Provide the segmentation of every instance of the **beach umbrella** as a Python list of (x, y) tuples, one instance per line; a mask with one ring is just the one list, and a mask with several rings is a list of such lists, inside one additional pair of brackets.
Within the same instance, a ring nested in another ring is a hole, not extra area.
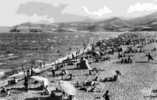
[(62, 90), (69, 95), (76, 95), (76, 89), (70, 82), (66, 81), (60, 81), (59, 84)]
[(32, 76), (31, 78), (37, 81), (42, 82), (43, 82), (43, 83), (45, 87), (49, 85), (49, 83), (48, 79), (41, 76)]

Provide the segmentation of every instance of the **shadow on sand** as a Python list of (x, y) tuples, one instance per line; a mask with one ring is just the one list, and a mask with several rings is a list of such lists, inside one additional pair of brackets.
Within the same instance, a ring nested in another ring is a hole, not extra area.
[(54, 98), (47, 96), (49, 97), (39, 97), (27, 98), (24, 100), (63, 100), (59, 97), (52, 97)]
[(153, 64), (157, 64), (157, 62), (155, 61), (151, 62), (145, 61), (137, 61), (134, 63), (148, 63)]
[[(21, 88), (11, 88), (10, 90), (20, 91), (23, 92), (21, 91), (25, 92), (27, 90), (23, 87)], [(42, 90), (41, 87), (37, 87), (33, 88), (28, 88), (28, 90), (38, 91)]]
[(137, 61), (134, 63), (150, 63), (147, 61)]
[(85, 70), (87, 69), (75, 68), (70, 68), (68, 69), (66, 70)]

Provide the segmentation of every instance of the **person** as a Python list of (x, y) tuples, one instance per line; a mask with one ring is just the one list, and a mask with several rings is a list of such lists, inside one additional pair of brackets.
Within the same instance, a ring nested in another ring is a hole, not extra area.
[(39, 67), (42, 68), (42, 62), (39, 62)]
[(67, 75), (69, 76), (69, 80), (72, 80), (73, 75), (71, 73)]
[(30, 71), (30, 75), (33, 76), (34, 75), (33, 68), (31, 65)]
[(147, 55), (146, 53), (146, 56), (148, 60), (149, 63), (151, 61), (149, 60), (154, 60), (151, 54), (150, 55), (150, 51)]
[(96, 88), (95, 86), (92, 86), (87, 88), (87, 92), (94, 92)]
[(88, 61), (87, 58), (83, 58), (83, 62), (85, 63), (85, 67), (88, 68), (89, 74), (90, 75), (91, 75), (93, 70), (90, 66)]
[(2, 94), (6, 94), (6, 96), (9, 96), (10, 95), (10, 91), (3, 87), (2, 88), (0, 92)]
[(55, 70), (53, 69), (50, 71), (52, 72), (52, 76), (55, 77)]
[(69, 75), (68, 74), (67, 70), (64, 69), (62, 70), (60, 76), (61, 74), (61, 78), (62, 80), (65, 75)]
[(3, 86), (0, 92), (2, 93), (6, 93), (7, 91)]
[(109, 90), (108, 90), (104, 93), (103, 98), (106, 100), (110, 100)]
[(132, 60), (131, 56), (128, 56), (128, 63), (133, 63), (133, 58)]
[(51, 91), (50, 97), (51, 95), (52, 98), (56, 97), (56, 93), (55, 95), (54, 91)]
[(75, 57), (73, 53), (72, 54), (72, 59), (75, 59)]
[(87, 59), (83, 57), (82, 56), (79, 63), (77, 63), (77, 68), (86, 69), (88, 69), (89, 71), (90, 76), (93, 69), (91, 68)]
[(119, 60), (122, 56), (122, 55), (119, 51), (118, 53), (118, 58)]
[(91, 81), (98, 81), (98, 76), (97, 76)]
[(69, 95), (69, 100), (73, 100), (74, 96), (73, 95)]
[(122, 65), (125, 61), (125, 58), (121, 58), (120, 64), (121, 63)]
[(84, 57), (85, 65), (88, 69), (89, 73), (89, 75), (91, 75), (93, 70), (90, 66), (88, 61), (86, 57), (85, 59)]
[(28, 77), (29, 76), (25, 75), (24, 80), (24, 87), (27, 92), (28, 90)]
[(62, 71), (63, 76), (64, 75), (68, 74), (68, 71), (64, 69)]
[(27, 77), (30, 77), (31, 75), (31, 70), (29, 68), (27, 71)]
[(48, 86), (46, 86), (43, 90), (43, 94), (45, 95), (49, 95), (50, 93), (49, 89), (48, 91)]
[(77, 89), (80, 85), (78, 81), (77, 80), (75, 86)]
[(51, 73), (52, 71), (52, 76), (55, 77), (55, 67), (56, 66), (52, 67)]
[(16, 84), (18, 80), (17, 81), (16, 77), (13, 77), (13, 81), (12, 79), (13, 84)]

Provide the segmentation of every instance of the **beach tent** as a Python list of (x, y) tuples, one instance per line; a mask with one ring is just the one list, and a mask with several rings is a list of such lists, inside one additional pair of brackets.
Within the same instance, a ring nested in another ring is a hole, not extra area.
[(83, 69), (87, 69), (92, 70), (92, 68), (91, 68), (87, 59), (82, 59), (84, 60), (79, 63), (79, 68)]
[(47, 87), (49, 84), (49, 82), (47, 78), (40, 76), (32, 76), (31, 78), (35, 80), (43, 83), (44, 87)]
[(76, 95), (76, 91), (77, 92), (75, 87), (69, 82), (67, 81), (61, 81), (63, 80), (59, 81), (59, 84), (61, 88), (61, 90), (63, 90), (66, 94), (71, 95)]

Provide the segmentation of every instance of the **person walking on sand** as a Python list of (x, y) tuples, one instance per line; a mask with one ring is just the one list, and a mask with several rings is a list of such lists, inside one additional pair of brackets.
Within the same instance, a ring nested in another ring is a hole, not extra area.
[(89, 60), (88, 62), (87, 57), (83, 58), (83, 59), (85, 63), (86, 68), (88, 68), (89, 75), (91, 75), (93, 70), (89, 64)]
[(151, 54), (150, 55), (150, 51), (147, 55), (146, 53), (146, 56), (148, 60), (149, 63), (151, 59), (153, 61), (154, 60)]
[(28, 90), (28, 84), (29, 76), (28, 71), (27, 71), (24, 77), (24, 87), (27, 92)]
[(109, 90), (108, 90), (104, 93), (103, 98), (106, 100), (110, 100)]
[(24, 79), (24, 87), (27, 92), (28, 90), (28, 76), (25, 76)]
[(56, 70), (55, 66), (52, 66), (52, 71), (51, 69), (52, 75), (52, 77), (55, 77), (56, 76), (55, 72)]

